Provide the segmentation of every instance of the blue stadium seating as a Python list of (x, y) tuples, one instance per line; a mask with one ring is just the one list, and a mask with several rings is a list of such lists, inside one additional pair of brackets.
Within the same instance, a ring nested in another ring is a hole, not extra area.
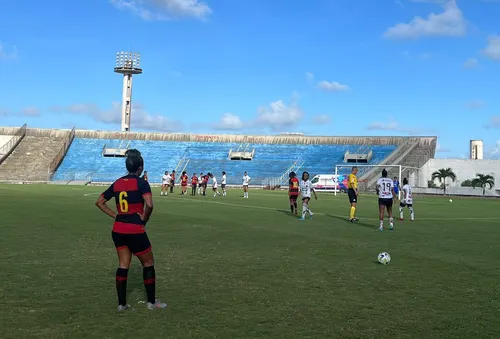
[[(154, 141), (133, 140), (128, 147), (140, 150), (145, 160), (145, 168), (148, 172), (150, 182), (159, 182), (164, 170), (172, 171), (176, 167), (180, 159), (185, 156), (190, 160), (186, 170), (190, 176), (193, 172), (202, 173), (212, 172), (218, 176), (223, 169), (227, 172), (228, 184), (239, 184), (244, 171), (247, 171), (252, 178), (252, 183), (260, 185), (265, 178), (278, 177), (282, 175), (292, 163), (299, 159), (304, 160), (304, 165), (299, 171), (308, 170), (311, 175), (323, 173), (333, 173), (335, 164), (342, 164), (345, 151), (355, 152), (360, 146), (354, 145), (301, 145), (279, 144), (257, 144), (249, 146), (256, 149), (254, 159), (250, 161), (242, 161), (228, 160), (228, 153), (230, 149), (236, 150), (239, 145), (227, 143)], [(118, 147), (122, 141), (116, 140), (75, 138), (66, 156), (53, 179), (56, 180), (77, 180), (112, 181), (125, 173), (124, 158), (106, 158), (102, 156), (102, 149), (105, 144), (109, 147)], [(397, 146), (372, 146), (373, 156), (369, 164), (377, 164), (390, 154)]]

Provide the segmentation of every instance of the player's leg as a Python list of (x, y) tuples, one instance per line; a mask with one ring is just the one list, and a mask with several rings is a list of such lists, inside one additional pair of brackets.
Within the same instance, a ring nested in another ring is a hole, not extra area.
[(359, 220), (355, 217), (355, 215), (357, 204), (357, 198), (354, 190), (348, 190), (348, 196), (351, 208), (350, 206), (349, 220), (352, 222), (357, 221)]
[(305, 220), (305, 217), (308, 211), (308, 206), (309, 198), (303, 198), (302, 201), (302, 214), (300, 219), (303, 220)]
[(384, 222), (385, 206), (381, 200), (380, 198), (379, 200), (379, 230), (382, 231), (383, 231)]
[(406, 205), (405, 203), (401, 202), (399, 206), (400, 220), (404, 220), (404, 208)]
[(289, 196), (290, 209), (292, 214), (296, 213), (295, 212), (294, 205), (294, 200), (293, 196)]
[(387, 210), (389, 218), (390, 228), (390, 230), (393, 230), (394, 228), (394, 223), (392, 210), (393, 204), (393, 199), (388, 199), (386, 205)]
[(162, 184), (161, 187), (161, 194), (159, 195), (163, 196), (164, 194), (164, 184)]
[(310, 208), (310, 200), (311, 200), (309, 197), (307, 207), (307, 212), (309, 213), (310, 219), (312, 219), (314, 214)]
[(112, 238), (116, 248), (119, 262), (119, 266), (116, 272), (115, 280), (116, 282), (116, 288), (118, 300), (118, 311), (120, 312), (124, 311), (130, 307), (127, 303), (126, 297), (127, 289), (127, 285), (128, 275), (132, 254), (130, 250), (127, 246), (126, 235), (120, 234), (112, 231)]
[(410, 220), (413, 221), (414, 221), (415, 215), (414, 217), (414, 212), (413, 205), (411, 204), (409, 204), (407, 205), (410, 213)]
[(147, 308), (152, 310), (166, 308), (167, 304), (159, 302), (156, 297), (156, 278), (154, 264), (154, 258), (150, 241), (146, 233), (130, 235), (134, 238), (133, 244), (128, 247), (132, 247), (132, 251), (138, 258), (140, 260), (143, 267), (143, 279), (147, 297)]

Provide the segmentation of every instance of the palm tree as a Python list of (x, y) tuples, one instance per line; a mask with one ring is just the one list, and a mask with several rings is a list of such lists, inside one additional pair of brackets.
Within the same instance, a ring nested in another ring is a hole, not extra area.
[(446, 193), (446, 179), (449, 178), (454, 182), (456, 179), (456, 175), (451, 168), (443, 168), (432, 173), (432, 180), (438, 179), (439, 181), (442, 185), (444, 192), (444, 196)]
[(483, 191), (483, 197), (485, 194), (486, 186), (489, 186), (490, 190), (494, 185), (494, 177), (490, 175), (488, 175), (478, 173), (476, 174), (477, 178), (472, 179), (471, 184), (472, 188), (481, 187)]

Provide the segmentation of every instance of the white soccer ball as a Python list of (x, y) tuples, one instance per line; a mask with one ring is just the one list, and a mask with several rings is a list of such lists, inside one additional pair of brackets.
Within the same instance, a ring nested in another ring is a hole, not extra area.
[(449, 202), (452, 203), (454, 201), (451, 199), (449, 199)]
[(378, 262), (384, 265), (388, 265), (391, 261), (391, 256), (386, 252), (382, 252), (378, 254)]

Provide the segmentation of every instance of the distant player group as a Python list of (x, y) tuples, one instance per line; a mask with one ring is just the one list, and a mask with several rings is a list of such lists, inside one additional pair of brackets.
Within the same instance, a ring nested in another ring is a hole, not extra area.
[[(112, 237), (118, 256), (119, 266), (116, 272), (116, 288), (118, 299), (118, 311), (122, 312), (130, 308), (126, 295), (128, 276), (132, 255), (138, 256), (143, 268), (143, 279), (147, 297), (146, 307), (151, 310), (167, 308), (167, 304), (160, 301), (156, 296), (156, 277), (151, 243), (146, 233), (146, 225), (153, 211), (153, 202), (151, 188), (148, 182), (147, 172), (141, 177), (144, 167), (144, 161), (139, 150), (131, 149), (126, 152), (125, 164), (129, 174), (118, 179), (105, 190), (95, 203), (100, 210), (114, 220), (112, 232)], [(305, 220), (308, 213), (311, 220), (314, 214), (309, 206), (312, 195), (317, 199), (316, 193), (310, 180), (309, 172), (303, 172), (300, 181), (295, 172), (290, 172), (289, 177), (288, 197), (292, 214), (298, 215), (298, 197), (302, 196), (302, 208), (300, 220)], [(380, 224), (379, 230), (383, 230), (385, 209), (389, 214), (390, 230), (394, 229), (392, 210), (393, 203), (396, 198), (399, 184), (387, 177), (388, 173), (384, 168), (381, 178), (376, 183), (378, 197)], [(222, 172), (221, 188), (223, 192), (219, 192), (217, 179), (212, 173), (193, 175), (190, 180), (184, 170), (180, 179), (182, 195), (187, 195), (187, 187), (191, 182), (191, 195), (201, 194), (206, 195), (207, 186), (210, 180), (214, 196), (221, 195), (226, 196), (226, 173)], [(358, 220), (355, 215), (358, 197), (357, 167), (353, 167), (348, 179), (348, 195), (351, 206), (350, 211), (350, 221), (354, 222)], [(403, 207), (408, 207), (410, 214), (410, 219), (414, 220), (412, 192), (406, 177), (403, 181), (403, 189), (404, 197), (400, 203), (400, 219), (403, 219)], [(161, 196), (165, 196), (174, 191), (175, 181), (175, 170), (171, 174), (166, 171), (162, 178)], [(243, 197), (248, 199), (248, 190), (251, 179), (246, 171), (242, 177)], [(116, 212), (108, 207), (107, 202), (112, 199), (116, 200)]]
[[(218, 182), (216, 176), (210, 172), (206, 174), (200, 173), (199, 177), (195, 172), (190, 179), (186, 171), (182, 171), (180, 179), (181, 189), (181, 195), (187, 195), (188, 186), (191, 186), (191, 196), (200, 195), (206, 196), (209, 182), (213, 192), (213, 197), (220, 196), (226, 196), (227, 194), (226, 188), (227, 180), (226, 172), (222, 170), (221, 179), (221, 191), (219, 191)], [(161, 196), (166, 196), (170, 193), (174, 193), (176, 175), (176, 171), (174, 169), (170, 174), (167, 170), (161, 178)], [(247, 172), (245, 171), (242, 178), (242, 184), (244, 193), (243, 197), (248, 199), (248, 189), (251, 179)]]
[[(392, 179), (388, 178), (388, 173), (386, 169), (383, 169), (381, 175), (376, 184), (376, 191), (378, 196), (379, 214), (379, 230), (383, 232), (384, 226), (384, 217), (386, 209), (389, 217), (389, 229), (394, 230), (394, 222), (392, 209), (394, 201), (398, 198), (399, 190), (399, 182), (397, 176)], [(358, 185), (357, 176), (358, 168), (354, 166), (348, 178), (348, 197), (351, 205), (349, 221), (353, 222), (359, 221), (355, 216), (358, 199)], [(408, 182), (407, 178), (404, 178), (402, 191), (403, 195), (403, 199), (400, 200), (399, 213), (400, 211), (400, 220), (404, 220), (404, 208), (408, 207), (410, 214), (410, 220), (414, 221), (414, 215), (412, 191), (411, 187)]]

